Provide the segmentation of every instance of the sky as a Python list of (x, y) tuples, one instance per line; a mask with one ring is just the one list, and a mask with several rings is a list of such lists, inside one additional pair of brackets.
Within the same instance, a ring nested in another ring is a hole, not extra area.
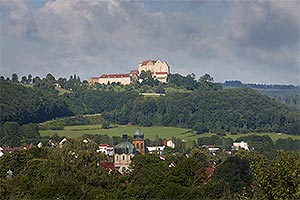
[(1, 27), (0, 42), (0, 75), (10, 78), (12, 73), (17, 73), (20, 79), (23, 75), (30, 75), (44, 77), (49, 73), (53, 74), (56, 78), (65, 77), (76, 74), (83, 80), (106, 73), (127, 73), (133, 69), (137, 69), (140, 62), (150, 59), (159, 59), (168, 63), (170, 67), (171, 73), (179, 73), (183, 75), (194, 73), (197, 79), (205, 73), (210, 74), (216, 82), (223, 82), (227, 80), (240, 80), (245, 83), (278, 84), (300, 84), (300, 1), (294, 0), (236, 1), (210, 0), (143, 0), (128, 1), (106, 0), (0, 0)]

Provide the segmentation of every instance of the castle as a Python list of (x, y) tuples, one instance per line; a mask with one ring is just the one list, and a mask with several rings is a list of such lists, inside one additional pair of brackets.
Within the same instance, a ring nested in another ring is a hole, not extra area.
[(167, 62), (158, 60), (148, 60), (141, 62), (138, 66), (138, 70), (132, 70), (127, 74), (104, 74), (98, 77), (92, 77), (89, 79), (89, 83), (92, 84), (96, 83), (103, 84), (115, 83), (119, 83), (123, 85), (127, 85), (133, 82), (133, 80), (137, 80), (139, 79), (139, 75), (144, 71), (150, 71), (152, 75), (153, 78), (165, 83), (167, 82), (167, 78), (169, 73), (170, 73), (170, 68)]

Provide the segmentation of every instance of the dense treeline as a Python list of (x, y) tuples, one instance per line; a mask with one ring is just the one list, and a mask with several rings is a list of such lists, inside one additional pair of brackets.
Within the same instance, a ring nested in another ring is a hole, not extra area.
[(6, 122), (2, 124), (0, 124), (0, 146), (6, 146), (17, 147), (22, 145), (37, 144), (41, 138), (40, 135), (38, 126), (35, 124), (31, 123), (20, 126), (17, 122)]
[[(121, 175), (115, 171), (108, 172), (98, 165), (106, 159), (104, 154), (94, 152), (98, 146), (94, 143), (83, 143), (77, 140), (67, 142), (62, 148), (34, 148), (24, 151), (16, 151), (11, 154), (6, 154), (0, 161), (0, 196), (5, 199), (300, 199), (299, 183), (300, 157), (299, 153), (283, 152), (278, 152), (272, 161), (259, 153), (240, 151), (232, 156), (221, 153), (213, 155), (203, 148), (193, 148), (190, 152), (188, 157), (183, 154), (177, 153), (166, 154), (164, 161), (154, 154), (138, 155), (133, 158), (130, 170), (125, 175)], [(216, 166), (215, 171), (211, 175), (208, 169), (213, 161)], [(14, 176), (6, 178), (7, 170), (12, 170)]]
[(232, 133), (256, 131), (258, 132), (262, 131), (281, 132), (298, 135), (300, 132), (300, 127), (299, 114), (290, 112), (286, 107), (267, 97), (259, 94), (253, 90), (247, 89), (232, 89), (217, 91), (203, 91), (191, 93), (173, 93), (161, 98), (151, 98), (137, 97), (134, 101), (126, 103), (120, 110), (116, 110), (112, 112), (103, 114), (103, 117), (110, 121), (116, 122), (122, 124), (132, 123), (147, 126), (155, 125), (174, 126), (192, 128), (199, 133), (210, 131), (220, 133), (227, 131)]
[(262, 94), (273, 98), (280, 102), (285, 104), (290, 108), (296, 111), (300, 111), (300, 86), (288, 85), (276, 85), (256, 84), (245, 84), (240, 81), (224, 81), (226, 82), (222, 85), (226, 88), (243, 88), (248, 87), (256, 90)]
[(236, 80), (232, 81), (225, 81), (223, 84), (223, 86), (230, 87), (248, 87), (256, 89), (278, 89), (287, 90), (296, 89), (300, 89), (300, 86), (289, 85), (285, 85), (271, 84), (270, 85), (266, 84), (255, 84), (249, 83), (245, 84), (240, 81)]
[(64, 100), (64, 99), (55, 94), (34, 88), (25, 87), (19, 84), (6, 81), (0, 81), (0, 122), (12, 121), (16, 122), (20, 124), (24, 124), (32, 122), (36, 123), (46, 121), (58, 117), (63, 117), (73, 115), (73, 114), (68, 108), (68, 106)]

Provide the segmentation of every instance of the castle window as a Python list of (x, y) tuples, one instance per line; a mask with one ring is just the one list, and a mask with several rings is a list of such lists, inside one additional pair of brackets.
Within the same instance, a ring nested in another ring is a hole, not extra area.
[(145, 144), (141, 143), (141, 149), (144, 149), (144, 145)]
[(125, 160), (125, 156), (123, 154), (123, 160)]
[(116, 160), (118, 160), (118, 156), (116, 156)]
[(139, 149), (139, 143), (137, 143), (136, 146), (137, 149)]

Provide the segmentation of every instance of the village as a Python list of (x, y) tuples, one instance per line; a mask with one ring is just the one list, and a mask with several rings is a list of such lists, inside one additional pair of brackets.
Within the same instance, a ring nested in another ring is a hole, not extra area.
[[(166, 153), (164, 150), (167, 148), (171, 149), (175, 149), (175, 144), (173, 140), (169, 140), (163, 139), (161, 145), (155, 146), (147, 146), (145, 142), (145, 136), (139, 127), (132, 135), (133, 136), (131, 142), (129, 140), (128, 133), (123, 133), (121, 142), (114, 146), (104, 143), (97, 144), (98, 148), (95, 153), (105, 155), (105, 159), (101, 161), (97, 162), (97, 166), (101, 167), (109, 172), (114, 170), (123, 175), (132, 170), (130, 167), (131, 162), (133, 157), (137, 155), (156, 154), (162, 160), (166, 160)], [(199, 148), (205, 149), (211, 156), (215, 156), (217, 153), (221, 152), (229, 156), (240, 149), (250, 151), (247, 143), (243, 141), (240, 142), (233, 142), (232, 147), (230, 151), (226, 151), (222, 146), (213, 144), (209, 145), (203, 145)], [(64, 137), (61, 141), (49, 140), (47, 145), (40, 142), (35, 146), (38, 148), (63, 148), (69, 142), (75, 141), (80, 142), (84, 144), (92, 143), (93, 144), (97, 142), (87, 138), (68, 138)], [(0, 159), (6, 154), (10, 154), (16, 151), (25, 151), (34, 147), (34, 145), (30, 145), (28, 146), (14, 147), (14, 148), (6, 146), (4, 147), (0, 147)], [(216, 167), (216, 163), (212, 161), (209, 167), (205, 168), (210, 178), (213, 173)], [(9, 169), (7, 172), (7, 177), (13, 177), (13, 169)], [(169, 167), (175, 167), (177, 163), (173, 162), (169, 162)], [(75, 151), (71, 154), (76, 158)], [(188, 153), (184, 153), (186, 157), (189, 157)], [(175, 156), (175, 150), (174, 153)]]

